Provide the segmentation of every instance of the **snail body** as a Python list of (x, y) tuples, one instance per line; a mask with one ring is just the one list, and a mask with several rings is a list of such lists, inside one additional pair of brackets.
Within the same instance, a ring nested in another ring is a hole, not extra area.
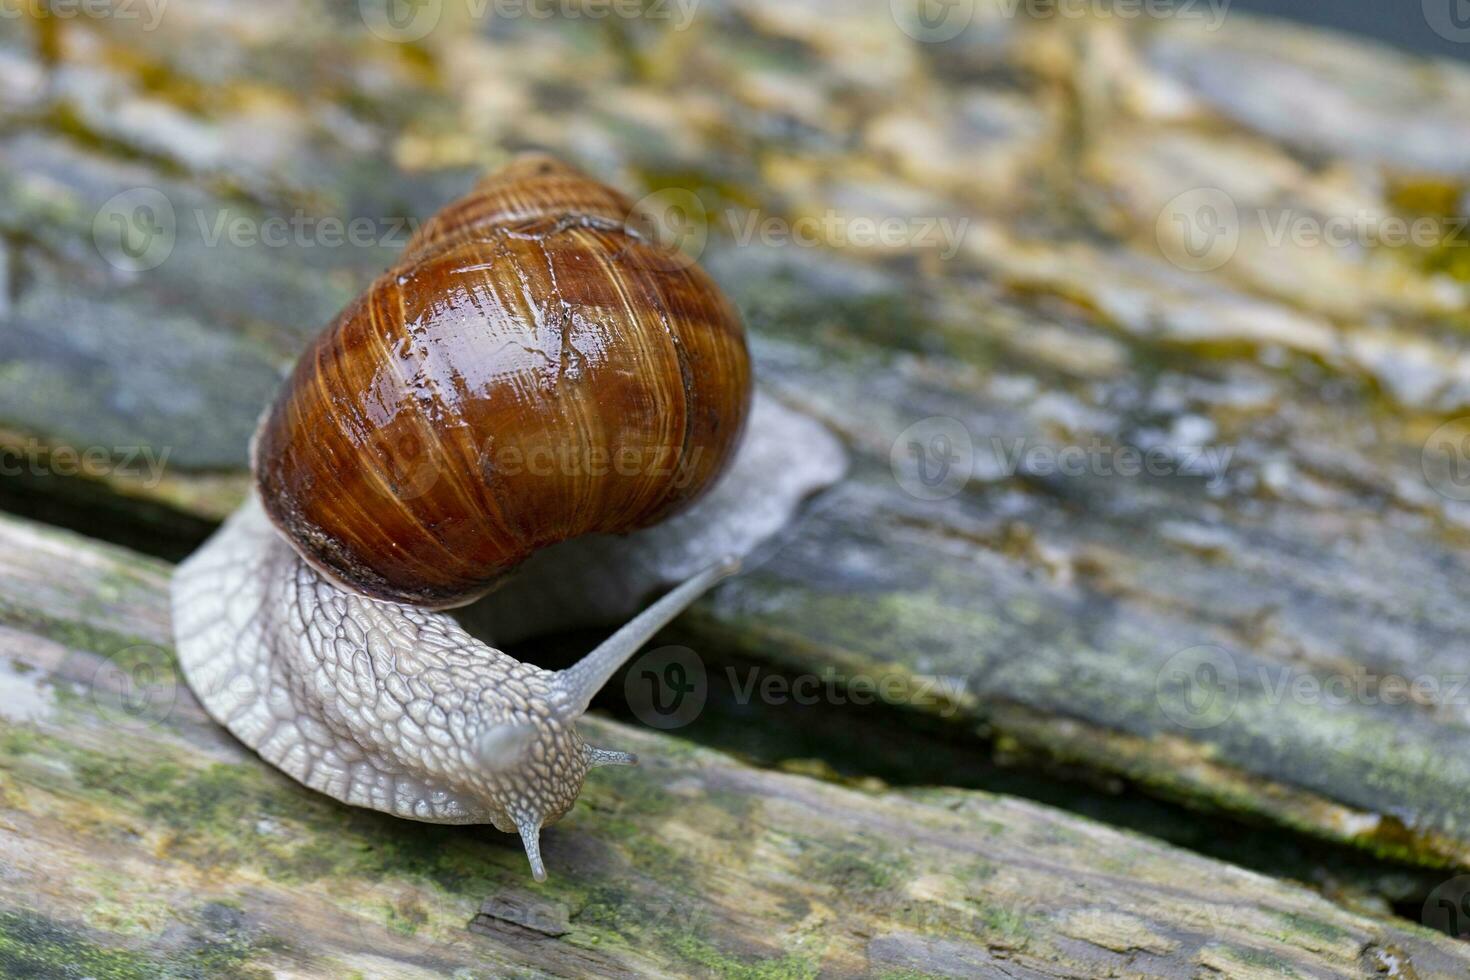
[[(293, 779), (344, 802), (435, 823), (486, 823), (521, 835), (536, 878), (544, 878), (538, 833), (572, 806), (591, 767), (634, 762), (630, 755), (586, 746), (574, 725), (597, 691), (648, 639), (786, 522), (802, 497), (838, 479), (846, 463), (838, 443), (818, 425), (754, 391), (739, 314), (703, 271), (651, 244), (625, 225), (633, 209), (620, 194), (547, 157), (522, 158), (425, 223), (396, 263), (305, 352), (264, 417), (252, 448), (252, 498), (173, 577), (173, 607), (179, 659), (187, 680), (211, 716)], [(525, 664), (475, 639), (442, 610), (485, 596), (495, 638), (627, 616), (651, 591), (677, 585), (580, 662), (556, 673)]]

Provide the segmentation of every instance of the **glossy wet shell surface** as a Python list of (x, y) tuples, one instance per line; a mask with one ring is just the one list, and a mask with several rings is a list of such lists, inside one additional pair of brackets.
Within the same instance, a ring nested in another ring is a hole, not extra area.
[[(622, 533), (651, 525), (697, 498), (726, 467), (749, 411), (751, 375), (739, 314), (699, 267), (638, 238), (606, 215), (619, 206), (617, 194), (563, 168), (494, 177), (427, 223), (406, 252), (410, 259), (385, 274), (306, 351), (262, 427), (256, 451), (256, 477), (269, 514), (307, 560), (331, 577), (368, 595), (431, 606), (457, 606), (482, 594), (496, 577), (544, 546), (592, 532)], [(563, 202), (603, 213), (569, 212)]]

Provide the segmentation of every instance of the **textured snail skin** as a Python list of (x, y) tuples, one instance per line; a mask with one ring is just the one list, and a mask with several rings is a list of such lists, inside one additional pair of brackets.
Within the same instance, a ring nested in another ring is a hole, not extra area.
[(542, 548), (589, 533), (624, 533), (653, 525), (697, 500), (727, 467), (746, 421), (753, 381), (739, 313), (707, 274), (685, 257), (647, 241), (629, 226), (634, 206), (617, 192), (548, 157), (521, 158), (436, 214), (410, 242), (403, 257), (342, 312), (303, 354), (262, 426), (255, 449), (255, 471), (266, 512), (309, 561), (334, 580), (376, 597), (441, 608), (461, 605), (486, 593), (503, 574)]
[(841, 445), (818, 424), (757, 392), (749, 428), (732, 465), (708, 497), (671, 522), (618, 538), (595, 536), (561, 544), (519, 569), (505, 589), (486, 600), (491, 620), (502, 617), (508, 634), (621, 618), (651, 591), (678, 580), (684, 584), (627, 625), (607, 645), (564, 672), (551, 672), (524, 664), (468, 635), (449, 614), (366, 597), (339, 587), (304, 562), (267, 519), (257, 500), (248, 501), (207, 544), (178, 568), (171, 587), (178, 658), (186, 679), (210, 715), (266, 759), (303, 784), (341, 801), (423, 821), (454, 824), (487, 823), (522, 836), (536, 878), (543, 878), (538, 830), (567, 812), (592, 766), (634, 762), (630, 755), (585, 747), (574, 722), (606, 679), (661, 625), (724, 573), (723, 556), (749, 554), (788, 522), (803, 498), (841, 478), (847, 462)]

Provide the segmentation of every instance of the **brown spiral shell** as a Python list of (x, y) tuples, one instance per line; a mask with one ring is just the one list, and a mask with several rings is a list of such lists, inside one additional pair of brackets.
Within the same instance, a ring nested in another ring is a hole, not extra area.
[(439, 608), (467, 603), (492, 588), (496, 578), (544, 546), (592, 532), (625, 533), (653, 524), (692, 502), (713, 484), (733, 455), (750, 407), (751, 371), (739, 313), (705, 272), (626, 228), (634, 209), (624, 196), (547, 156), (522, 157), (434, 216), (413, 236), (400, 262), (374, 282), (303, 354), (257, 434), (252, 464), (266, 512), (306, 560), (337, 582), (374, 597)]

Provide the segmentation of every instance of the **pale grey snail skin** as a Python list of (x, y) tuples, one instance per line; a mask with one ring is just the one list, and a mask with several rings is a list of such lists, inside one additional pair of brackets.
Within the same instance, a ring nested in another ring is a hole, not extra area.
[(840, 445), (823, 427), (757, 391), (748, 430), (728, 472), (706, 498), (669, 523), (621, 537), (592, 536), (561, 543), (538, 556), (483, 602), (490, 621), (502, 609), (515, 635), (625, 616), (650, 593), (677, 581), (678, 585), (576, 665), (558, 673), (525, 664), (473, 638), (448, 614), (370, 598), (333, 584), (301, 559), (252, 498), (173, 576), (172, 603), (179, 660), (186, 679), (210, 715), (267, 760), (301, 783), (340, 801), (422, 821), (451, 824), (487, 823), (521, 836), (536, 880), (545, 878), (539, 831), (571, 808), (590, 768), (637, 761), (629, 754), (586, 746), (574, 726), (595, 693), (652, 635), (787, 523), (803, 498), (841, 478), (847, 461)]

